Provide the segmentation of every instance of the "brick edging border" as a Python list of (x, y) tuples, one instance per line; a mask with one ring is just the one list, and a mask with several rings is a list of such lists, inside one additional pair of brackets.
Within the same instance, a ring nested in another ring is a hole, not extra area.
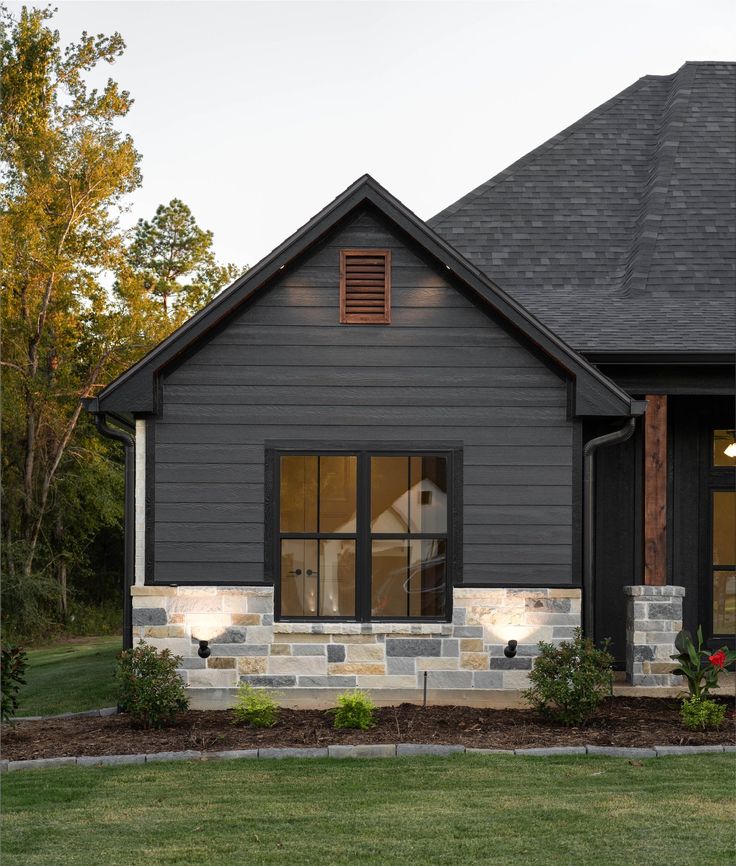
[(736, 753), (736, 746), (730, 745), (627, 747), (597, 746), (590, 745), (578, 746), (522, 748), (510, 750), (498, 749), (468, 748), (461, 745), (405, 744), (378, 745), (334, 745), (318, 748), (271, 748), (205, 752), (191, 750), (142, 754), (44, 758), (16, 761), (0, 761), (0, 772), (11, 772), (29, 769), (48, 769), (66, 766), (111, 766), (169, 761), (204, 761), (236, 759), (329, 758), (388, 758), (422, 756), (446, 756), (454, 754), (502, 755), (547, 757), (552, 756), (602, 756), (626, 758), (652, 758), (710, 753)]

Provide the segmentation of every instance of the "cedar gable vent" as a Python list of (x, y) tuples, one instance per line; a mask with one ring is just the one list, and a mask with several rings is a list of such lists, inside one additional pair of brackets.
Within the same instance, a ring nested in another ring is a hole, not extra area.
[(390, 324), (391, 250), (368, 249), (340, 250), (340, 322), (348, 324)]

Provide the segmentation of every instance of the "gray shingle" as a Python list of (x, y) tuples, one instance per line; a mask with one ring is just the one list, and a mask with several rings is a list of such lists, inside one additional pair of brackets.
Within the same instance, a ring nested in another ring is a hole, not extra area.
[(643, 78), (428, 221), (430, 226), (577, 350), (732, 351), (736, 342), (736, 98), (736, 64), (732, 63), (687, 63), (672, 75)]

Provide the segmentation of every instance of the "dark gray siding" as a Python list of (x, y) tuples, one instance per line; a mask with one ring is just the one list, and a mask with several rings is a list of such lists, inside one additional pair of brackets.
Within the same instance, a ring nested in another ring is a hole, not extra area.
[[(258, 581), (263, 579), (264, 441), (280, 440), (406, 442), (462, 441), (464, 448), (464, 582), (565, 584), (578, 579), (573, 573), (573, 423), (566, 418), (566, 382), (449, 283), (451, 276), (425, 263), (401, 238), (364, 211), (284, 275), (255, 302), (239, 311), (211, 339), (163, 377), (161, 415), (155, 422), (155, 474), (153, 578), (162, 581)], [(340, 248), (362, 246), (392, 248), (392, 323), (387, 326), (338, 325), (338, 255)]]

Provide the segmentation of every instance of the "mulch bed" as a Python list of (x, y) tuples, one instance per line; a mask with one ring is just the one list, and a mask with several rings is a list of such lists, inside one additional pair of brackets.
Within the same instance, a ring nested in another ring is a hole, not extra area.
[(2, 728), (2, 758), (17, 760), (45, 757), (144, 753), (187, 750), (213, 751), (267, 747), (311, 747), (335, 744), (410, 743), (460, 744), (470, 747), (510, 749), (535, 746), (594, 745), (628, 746), (736, 744), (734, 705), (730, 701), (726, 724), (721, 731), (702, 733), (685, 730), (678, 716), (679, 701), (672, 699), (614, 697), (607, 700), (587, 726), (571, 728), (549, 723), (527, 709), (488, 709), (457, 706), (432, 706), (425, 708), (409, 703), (377, 710), (377, 725), (369, 731), (334, 730), (330, 711), (282, 709), (278, 724), (269, 729), (257, 729), (234, 725), (231, 711), (188, 711), (179, 715), (174, 725), (153, 731), (132, 730), (127, 715), (15, 723)]

